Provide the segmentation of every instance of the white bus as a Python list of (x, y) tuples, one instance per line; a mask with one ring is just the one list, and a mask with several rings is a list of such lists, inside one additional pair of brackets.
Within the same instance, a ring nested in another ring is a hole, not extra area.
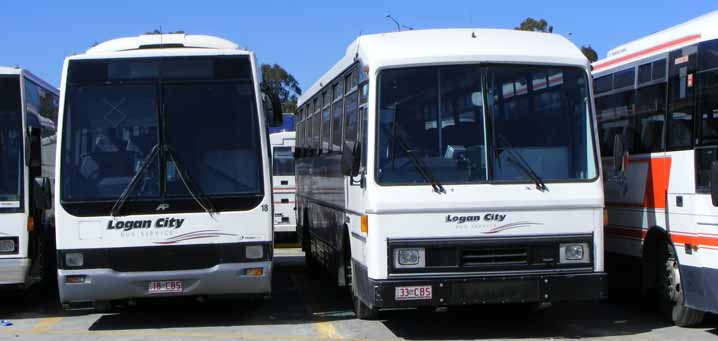
[(0, 67), (0, 288), (23, 289), (44, 280), (54, 280), (54, 227), (52, 209), (52, 183), (54, 179), (54, 171), (56, 136), (56, 127), (59, 91), (23, 68)]
[(656, 294), (661, 308), (678, 325), (685, 326), (700, 323), (704, 312), (718, 312), (718, 224), (718, 167), (716, 155), (718, 151), (718, 11), (622, 45), (608, 52), (607, 58), (594, 63), (594, 85), (601, 149), (604, 159), (606, 205), (608, 209), (608, 223), (606, 231), (606, 249), (610, 256), (612, 271), (639, 274), (644, 292)]
[(294, 157), (295, 135), (295, 131), (284, 131), (270, 134), (270, 141), (272, 157), (272, 163), (274, 218), (274, 233), (296, 233), (296, 225), (295, 170)]
[(322, 267), (336, 276), (339, 285), (351, 285), (358, 318), (373, 318), (380, 309), (403, 307), (432, 307), (497, 303), (531, 303), (604, 298), (607, 278), (603, 272), (603, 194), (594, 121), (589, 63), (580, 50), (562, 36), (509, 30), (471, 29), (419, 30), (361, 36), (348, 46), (345, 56), (299, 98), (297, 140), (298, 226), (309, 269)]
[[(96, 308), (102, 310), (110, 308), (113, 301), (140, 298), (170, 296), (269, 295), (271, 289), (272, 241), (271, 164), (265, 118), (275, 111), (270, 121), (281, 120), (281, 111), (267, 108), (267, 97), (261, 93), (255, 55), (229, 41), (211, 36), (175, 34), (157, 34), (111, 40), (65, 60), (61, 88), (60, 130), (62, 134), (58, 145), (56, 197), (58, 276), (61, 303), (68, 309)], [(272, 96), (273, 107), (277, 108), (276, 96)]]

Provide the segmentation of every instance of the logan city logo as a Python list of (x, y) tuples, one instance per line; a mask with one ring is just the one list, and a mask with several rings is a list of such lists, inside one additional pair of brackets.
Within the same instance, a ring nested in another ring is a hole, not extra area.
[(112, 220), (108, 221), (107, 230), (117, 230), (128, 231), (138, 229), (149, 229), (153, 227), (160, 229), (178, 229), (182, 226), (185, 219), (167, 218), (160, 218), (153, 222), (150, 220), (137, 220), (115, 221)]
[(502, 222), (506, 219), (507, 215), (506, 214), (490, 213), (486, 213), (483, 217), (480, 215), (473, 215), (457, 216), (447, 215), (445, 222), (448, 223), (455, 223), (462, 224), (468, 222), (478, 222), (482, 221), (491, 222)]

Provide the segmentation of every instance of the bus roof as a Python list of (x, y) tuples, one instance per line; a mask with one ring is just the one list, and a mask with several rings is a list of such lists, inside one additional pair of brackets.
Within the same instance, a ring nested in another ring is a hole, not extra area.
[(718, 38), (718, 11), (714, 11), (707, 14), (669, 28), (626, 43), (618, 46), (608, 51), (605, 59), (599, 60), (593, 63), (594, 71), (599, 72), (609, 68), (615, 68), (652, 55), (657, 54), (702, 41), (714, 39)]
[(113, 39), (92, 47), (82, 54), (78, 54), (68, 57), (68, 59), (88, 59), (121, 58), (156, 57), (169, 56), (196, 55), (250, 55), (251, 52), (228, 40), (214, 36), (204, 35), (170, 34), (148, 34), (138, 36)]
[(449, 63), (475, 63), (479, 62), (518, 63), (588, 66), (588, 61), (578, 48), (563, 36), (555, 34), (499, 29), (438, 29), (414, 30), (366, 35), (360, 36), (347, 47), (345, 54), (335, 65), (316, 82), (304, 92), (297, 102), (299, 106), (352, 64), (360, 57), (364, 65), (375, 71), (384, 67)]
[(31, 80), (36, 83), (42, 87), (46, 90), (52, 92), (57, 95), (59, 95), (59, 89), (51, 85), (40, 78), (36, 76), (28, 70), (18, 67), (10, 67), (0, 66), (0, 75), (21, 75), (26, 78)]

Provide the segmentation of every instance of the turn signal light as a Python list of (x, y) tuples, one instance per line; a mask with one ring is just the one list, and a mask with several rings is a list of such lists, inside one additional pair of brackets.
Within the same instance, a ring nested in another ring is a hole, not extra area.
[(33, 232), (34, 230), (34, 218), (31, 216), (29, 216), (27, 222), (27, 229), (29, 232)]
[(263, 274), (263, 268), (250, 268), (245, 270), (245, 275), (248, 276), (262, 276)]
[(366, 215), (362, 215), (361, 218), (361, 232), (364, 233), (368, 233), (368, 216)]

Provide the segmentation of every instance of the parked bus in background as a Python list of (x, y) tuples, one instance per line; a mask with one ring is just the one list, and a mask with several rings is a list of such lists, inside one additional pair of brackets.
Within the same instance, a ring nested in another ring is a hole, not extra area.
[(286, 234), (290, 234), (294, 235), (296, 232), (296, 224), (295, 171), (294, 155), (295, 135), (295, 131), (285, 131), (270, 134), (270, 142), (272, 158), (272, 163), (274, 218), (273, 217), (275, 235)]
[(594, 63), (594, 86), (602, 156), (606, 172), (605, 191), (608, 220), (606, 232), (606, 249), (610, 254), (612, 270), (640, 274), (642, 290), (657, 295), (660, 308), (678, 325), (687, 326), (700, 323), (705, 312), (718, 312), (718, 207), (718, 75), (718, 11), (622, 45), (608, 52), (607, 58)]
[(52, 183), (54, 179), (54, 171), (58, 101), (59, 94), (58, 90), (26, 70), (15, 67), (0, 67), (0, 287), (7, 288), (23, 289), (44, 280), (49, 280), (54, 283), (55, 262), (54, 253), (54, 228), (52, 206)]
[(157, 34), (111, 40), (66, 59), (63, 70), (60, 121), (61, 134), (58, 149), (56, 212), (60, 299), (64, 307), (108, 309), (114, 301), (149, 297), (247, 295), (267, 296), (271, 290), (272, 242), (271, 164), (265, 118), (274, 122), (282, 119), (275, 95), (269, 110), (267, 96), (261, 93), (254, 53), (223, 39), (204, 35)]
[(489, 303), (539, 303), (569, 300), (598, 299), (605, 297), (606, 279), (603, 269), (603, 191), (597, 152), (589, 64), (579, 49), (560, 35), (508, 30), (470, 29), (418, 30), (361, 36), (349, 45), (344, 56), (299, 98), (297, 122), (297, 189), (299, 233), (309, 269), (323, 268), (336, 276), (338, 284), (351, 286), (358, 318), (372, 318), (383, 308), (458, 306)]

